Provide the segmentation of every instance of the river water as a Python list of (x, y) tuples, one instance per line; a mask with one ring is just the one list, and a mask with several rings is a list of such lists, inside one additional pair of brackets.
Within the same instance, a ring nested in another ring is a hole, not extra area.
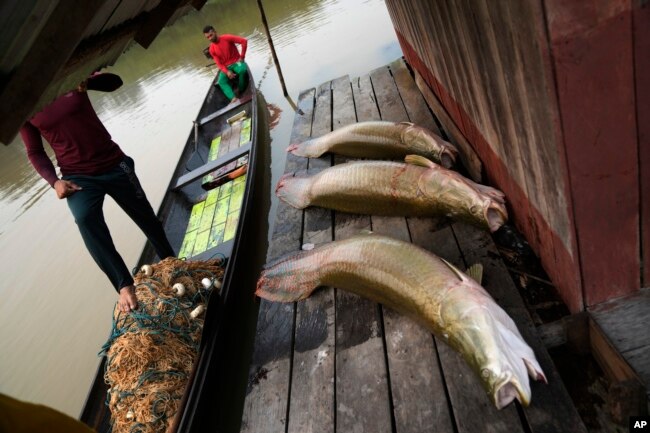
[[(57, 199), (53, 191), (33, 170), (26, 157), (22, 142), (18, 138), (8, 146), (0, 147), (0, 392), (25, 400), (41, 403), (78, 417), (99, 362), (97, 353), (109, 334), (112, 310), (117, 297), (103, 273), (98, 269), (85, 249), (65, 202)], [(93, 105), (115, 141), (135, 160), (137, 173), (153, 207), (158, 209), (194, 119), (216, 70), (201, 53), (207, 43), (201, 29), (208, 24), (214, 25), (218, 32), (242, 35), (249, 40), (247, 59), (256, 84), (279, 119), (271, 131), (271, 183), (275, 184), (284, 169), (286, 148), (294, 117), (290, 103), (284, 98), (255, 0), (223, 0), (206, 4), (200, 12), (193, 11), (162, 31), (147, 51), (134, 44), (108, 71), (119, 74), (126, 84), (111, 94), (91, 93)], [(297, 101), (299, 92), (343, 75), (359, 76), (399, 58), (401, 53), (385, 4), (380, 0), (264, 0), (263, 4), (290, 97)], [(103, 209), (115, 243), (129, 267), (137, 262), (145, 241), (144, 235), (108, 197)], [(269, 215), (274, 215), (277, 201), (273, 198)]]

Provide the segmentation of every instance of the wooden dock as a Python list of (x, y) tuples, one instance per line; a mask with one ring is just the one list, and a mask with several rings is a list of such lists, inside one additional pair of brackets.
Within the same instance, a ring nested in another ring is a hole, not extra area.
[[(272, 261), (288, 253), (300, 250), (303, 243), (320, 244), (349, 237), (367, 229), (414, 243), (439, 255), (462, 269), (478, 261), (484, 265), (484, 286), (515, 321), (525, 339), (532, 346), (550, 384), (532, 383), (532, 403), (527, 409), (513, 403), (500, 411), (496, 410), (475, 376), (460, 355), (412, 321), (387, 308), (341, 290), (322, 288), (305, 301), (289, 304), (261, 301), (253, 356), (241, 428), (241, 432), (342, 432), (405, 433), (426, 432), (587, 432), (558, 374), (502, 261), (489, 233), (460, 223), (450, 224), (430, 218), (394, 218), (345, 214), (317, 208), (300, 211), (280, 202), (267, 258)], [(373, 120), (410, 121), (440, 133), (435, 120), (402, 59), (359, 78), (342, 77), (301, 93), (297, 105), (304, 114), (296, 116), (290, 141), (297, 142), (323, 134), (354, 122)], [(328, 155), (317, 159), (299, 158), (288, 153), (285, 173), (304, 169), (314, 172), (346, 160)]]
[[(647, 415), (650, 405), (650, 335), (647, 331), (648, 321), (650, 317), (650, 288), (644, 288), (637, 293), (599, 304), (588, 311), (593, 321), (590, 324), (590, 337), (594, 353), (611, 383), (636, 383), (635, 387), (644, 392), (645, 399), (630, 407), (631, 411), (630, 416), (645, 412), (639, 412), (639, 403), (644, 407)], [(625, 395), (627, 400), (635, 398), (629, 395)]]

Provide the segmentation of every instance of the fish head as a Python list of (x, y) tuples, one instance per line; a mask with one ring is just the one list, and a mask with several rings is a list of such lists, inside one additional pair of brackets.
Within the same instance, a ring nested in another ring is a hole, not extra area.
[(459, 152), (454, 145), (444, 140), (427, 129), (411, 124), (407, 124), (411, 126), (406, 127), (402, 133), (402, 141), (410, 146), (412, 152), (432, 158), (441, 165), (446, 168), (450, 168), (454, 165)]
[(478, 226), (486, 227), (492, 232), (497, 230), (509, 219), (503, 193), (493, 188), (475, 183), (454, 171), (431, 165), (427, 171), (422, 174), (418, 182), (418, 189), (448, 217), (463, 219)]
[(469, 213), (473, 220), (483, 222), (491, 232), (495, 232), (507, 221), (508, 217), (507, 210), (504, 203), (495, 200), (489, 197), (472, 196), (469, 199), (473, 202), (469, 208)]
[(442, 312), (443, 324), (443, 335), (449, 344), (462, 354), (466, 361), (478, 375), (482, 385), (497, 408), (501, 409), (516, 399), (524, 406), (528, 406), (531, 399), (531, 392), (529, 377), (535, 380), (546, 382), (546, 378), (532, 350), (524, 340), (510, 316), (495, 302), (483, 287), (463, 274), (457, 287), (446, 296)]

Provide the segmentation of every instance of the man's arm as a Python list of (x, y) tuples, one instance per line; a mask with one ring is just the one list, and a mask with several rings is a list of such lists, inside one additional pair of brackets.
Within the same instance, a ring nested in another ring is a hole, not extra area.
[(54, 167), (50, 159), (44, 149), (42, 139), (38, 129), (28, 121), (20, 128), (20, 133), (26, 148), (29, 161), (42, 178), (45, 179), (53, 188), (55, 182), (59, 180)]
[(55, 190), (57, 195), (61, 199), (69, 196), (82, 188), (70, 181), (63, 180), (58, 178), (56, 171), (50, 159), (45, 152), (39, 130), (29, 122), (26, 122), (20, 130), (21, 136), (27, 150), (27, 155), (32, 165), (42, 178), (46, 180)]
[(239, 36), (229, 34), (227, 35), (222, 35), (221, 37), (232, 42), (241, 46), (240, 58), (239, 61), (244, 61), (246, 52), (247, 50), (247, 39)]

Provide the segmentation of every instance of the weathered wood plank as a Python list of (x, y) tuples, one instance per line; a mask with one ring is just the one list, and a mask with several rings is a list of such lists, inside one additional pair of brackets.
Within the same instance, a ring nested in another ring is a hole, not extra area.
[(532, 432), (586, 432), (586, 429), (556, 369), (550, 356), (538, 336), (529, 314), (488, 232), (468, 225), (459, 223), (452, 226), (467, 265), (479, 262), (483, 265), (484, 273), (483, 286), (515, 322), (522, 336), (534, 351), (539, 362), (548, 379), (548, 384), (531, 381), (532, 399), (531, 405), (523, 411)]
[[(317, 290), (313, 295), (297, 304), (296, 329), (288, 433), (309, 433), (331, 432), (334, 426), (335, 410), (334, 392), (335, 328), (334, 289), (329, 287)], [(304, 219), (303, 242), (318, 245), (332, 241), (332, 211), (318, 207), (311, 207), (304, 210)], [(331, 83), (327, 82), (319, 86), (317, 92), (311, 137), (317, 137), (331, 131)], [(322, 169), (331, 165), (331, 155), (327, 155), (308, 161), (310, 175), (314, 174)]]
[[(336, 400), (337, 404), (336, 421), (336, 432), (390, 432), (392, 423), (391, 418), (388, 382), (378, 304), (342, 290), (336, 290)], [(333, 129), (356, 122), (351, 84), (347, 76), (333, 81)], [(370, 229), (370, 217), (336, 212), (334, 234), (336, 241), (359, 234), (363, 229)], [(343, 162), (344, 158), (336, 157), (335, 162)]]
[(647, 330), (647, 320), (650, 315), (650, 288), (643, 288), (636, 294), (599, 304), (589, 310), (592, 316), (605, 332), (610, 340), (621, 353), (641, 347), (650, 345), (650, 334)]
[[(262, 300), (260, 306), (254, 348), (249, 373), (249, 381), (242, 419), (241, 432), (254, 433), (262, 431), (285, 432), (287, 419), (295, 308), (293, 304), (274, 303)], [(301, 244), (302, 228), (302, 212), (283, 203), (279, 203), (272, 237), (267, 254), (267, 262), (272, 261), (289, 252), (298, 250)], [(300, 141), (309, 137), (311, 130), (315, 91), (311, 89), (300, 94), (297, 105), (304, 114), (297, 114), (291, 136), (291, 141)], [(307, 168), (307, 160), (288, 154), (285, 169), (285, 173)]]
[(433, 117), (430, 112), (426, 103), (403, 59), (400, 58), (390, 64), (390, 70), (394, 80), (398, 88), (400, 96), (408, 114), (409, 121), (417, 125), (428, 129), (437, 135), (441, 135), (440, 131)]
[[(433, 424), (437, 432), (453, 431), (444, 387), (437, 356), (431, 334), (426, 330), (408, 318), (390, 309), (384, 308), (383, 315), (396, 429), (400, 433), (412, 433), (429, 431)], [(408, 89), (408, 79), (413, 83), (406, 69), (401, 69), (396, 65), (400, 83), (406, 89), (398, 88), (392, 68), (380, 68), (370, 73), (381, 115), (383, 120), (398, 122), (418, 118), (422, 125), (430, 128), (435, 124), (425, 105), (418, 105), (414, 94)], [(373, 231), (409, 242), (410, 236), (405, 217), (371, 217)], [(407, 114), (406, 107), (410, 107), (411, 111)], [(425, 121), (427, 114), (430, 121)]]
[(409, 120), (406, 110), (389, 69), (385, 67), (381, 67), (371, 71), (370, 76), (373, 86), (381, 118), (383, 120), (399, 122)]
[[(491, 400), (484, 392), (479, 379), (462, 357), (462, 356), (452, 349), (440, 338), (436, 337), (435, 340), (451, 404), (451, 408), (458, 432), (521, 432), (526, 431), (523, 427), (515, 405), (511, 405), (499, 411), (494, 406)], [(414, 243), (449, 261), (461, 269), (465, 269), (465, 264), (451, 228), (447, 227), (440, 229), (439, 222), (434, 219), (409, 218), (409, 225)]]
[(442, 125), (447, 135), (447, 139), (459, 149), (459, 158), (463, 166), (468, 173), (470, 178), (476, 182), (481, 182), (483, 173), (482, 163), (471, 145), (449, 115), (436, 96), (431, 90), (416, 70), (415, 74), (417, 86), (422, 93), (428, 105)]

